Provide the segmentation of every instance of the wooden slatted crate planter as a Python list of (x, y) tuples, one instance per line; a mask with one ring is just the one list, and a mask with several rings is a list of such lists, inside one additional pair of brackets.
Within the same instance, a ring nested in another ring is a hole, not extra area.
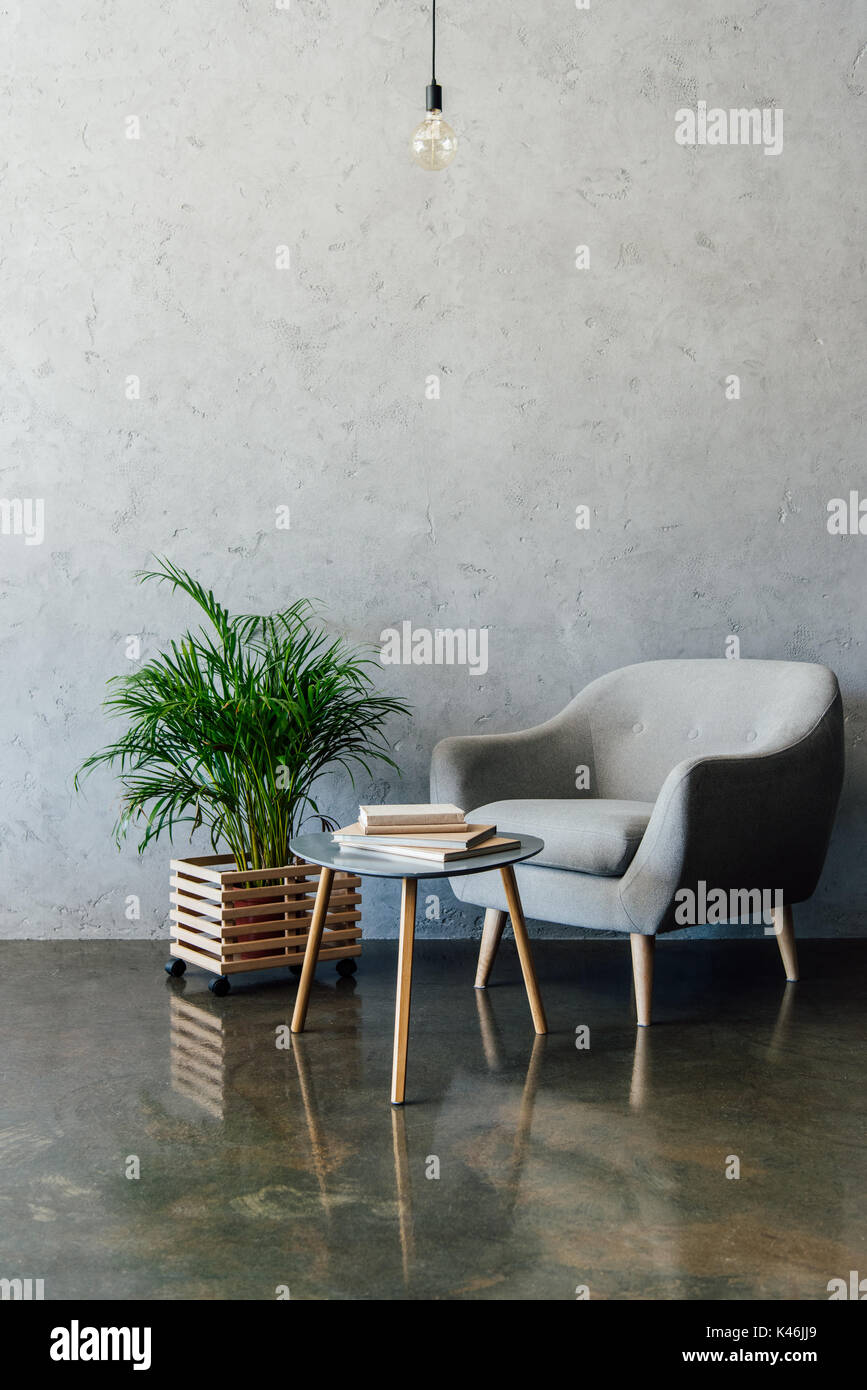
[[(238, 871), (231, 855), (211, 855), (171, 861), (171, 955), (175, 960), (197, 965), (219, 977), (227, 990), (229, 977), (242, 972), (302, 966), (320, 874), (319, 866), (303, 862), (273, 868)], [(318, 960), (350, 961), (361, 954), (361, 878), (345, 873), (335, 873)]]

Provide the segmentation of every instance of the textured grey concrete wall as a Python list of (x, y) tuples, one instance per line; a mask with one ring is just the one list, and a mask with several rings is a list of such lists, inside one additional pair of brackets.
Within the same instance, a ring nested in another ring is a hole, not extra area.
[[(2, 94), (2, 498), (44, 500), (44, 539), (17, 533), (13, 508), (0, 535), (2, 933), (8, 936), (159, 936), (166, 928), (168, 847), (117, 853), (110, 840), (116, 797), (107, 775), (75, 799), (71, 772), (107, 735), (99, 705), (107, 676), (126, 669), (125, 636), (139, 633), (148, 656), (193, 615), (180, 601), (133, 584), (130, 573), (155, 551), (197, 571), (236, 609), (270, 609), (301, 594), (322, 598), (335, 628), (365, 642), (400, 624), (488, 630), (488, 671), (450, 665), (384, 667), (382, 684), (416, 704), (415, 720), (395, 733), (404, 782), (357, 789), (362, 797), (425, 798), (430, 748), (445, 733), (515, 729), (553, 713), (585, 682), (618, 665), (656, 657), (722, 655), (732, 633), (746, 656), (825, 661), (839, 673), (848, 710), (848, 783), (824, 883), (799, 920), (807, 934), (861, 932), (865, 891), (865, 536), (828, 534), (827, 502), (867, 486), (864, 469), (865, 329), (864, 174), (867, 13), (861, 0), (655, 0), (650, 4), (442, 0), (439, 74), (461, 149), (450, 171), (426, 175), (407, 156), (428, 76), (428, 8), (414, 0), (177, 0), (83, 0), (69, 7), (11, 1), (0, 16), (8, 72)], [(703, 103), (784, 111), (784, 147), (677, 144), (675, 111)], [(393, 934), (395, 889), (370, 891), (367, 931)], [(426, 932), (463, 934), (473, 923), (447, 891)], [(359, 795), (336, 777), (323, 798), (338, 816), (349, 815)], [(140, 920), (125, 919), (128, 895), (141, 899)]]

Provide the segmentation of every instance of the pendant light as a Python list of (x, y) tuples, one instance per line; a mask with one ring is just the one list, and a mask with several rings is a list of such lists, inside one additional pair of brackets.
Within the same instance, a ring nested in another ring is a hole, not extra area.
[(432, 0), (432, 79), (426, 90), (426, 104), (427, 116), (414, 132), (411, 141), (411, 154), (415, 163), (425, 170), (438, 171), (447, 167), (454, 159), (457, 147), (457, 139), (453, 130), (442, 118), (442, 89), (436, 79), (436, 0)]

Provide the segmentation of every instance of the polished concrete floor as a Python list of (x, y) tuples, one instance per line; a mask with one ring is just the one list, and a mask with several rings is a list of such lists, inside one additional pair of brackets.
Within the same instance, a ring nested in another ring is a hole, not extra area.
[[(0, 1119), (0, 1277), (44, 1278), (46, 1299), (273, 1299), (281, 1285), (296, 1299), (573, 1299), (580, 1285), (598, 1299), (827, 1299), (826, 1283), (855, 1269), (866, 1275), (864, 991), (867, 943), (801, 942), (802, 982), (786, 986), (774, 940), (688, 943), (669, 938), (657, 947), (656, 1019), (650, 1031), (633, 1027), (627, 944), (618, 942), (538, 943), (535, 951), (552, 1033), (535, 1040), (511, 940), (504, 943), (487, 993), (472, 990), (474, 948), (465, 942), (418, 944), (406, 1108), (393, 1111), (389, 1098), (396, 943), (368, 943), (355, 981), (339, 982), (331, 964), (320, 966), (305, 1034), (287, 1049), (276, 1046), (291, 1015), (296, 983), (284, 973), (255, 976), (217, 1000), (194, 968), (178, 983), (163, 974), (164, 947), (153, 943), (6, 942), (0, 948), (3, 1113)], [(576, 1027), (590, 1027), (590, 1049), (576, 1048)]]

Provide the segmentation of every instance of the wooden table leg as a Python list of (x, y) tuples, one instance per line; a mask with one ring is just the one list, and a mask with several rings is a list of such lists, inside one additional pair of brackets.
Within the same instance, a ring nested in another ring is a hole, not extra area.
[(501, 868), (501, 873), (524, 981), (529, 1001), (535, 1031), (540, 1034), (548, 1033), (547, 1022), (532, 960), (531, 950), (513, 866), (508, 865)]
[(295, 1007), (291, 1024), (291, 1033), (300, 1033), (304, 1031), (308, 1003), (328, 909), (334, 870), (324, 867), (320, 871), (320, 879), (308, 935), (302, 972), (299, 982)]
[(410, 1010), (417, 886), (416, 879), (403, 878), (402, 893), (395, 1026), (391, 1102), (394, 1106), (404, 1104)]

